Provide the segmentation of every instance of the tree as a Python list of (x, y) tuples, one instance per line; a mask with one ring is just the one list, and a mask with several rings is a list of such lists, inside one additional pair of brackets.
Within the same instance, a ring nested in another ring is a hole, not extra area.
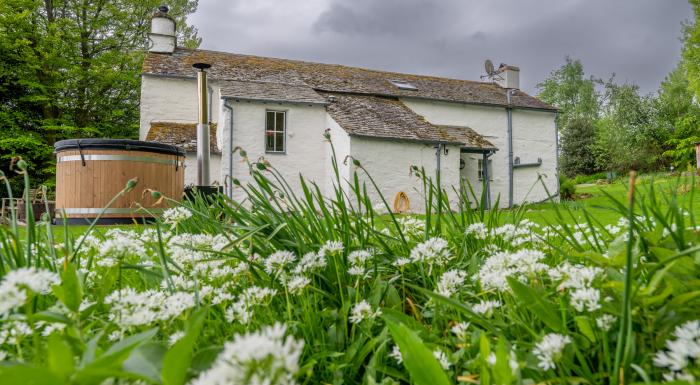
[[(43, 181), (53, 177), (51, 146), (57, 140), (73, 137), (99, 137), (132, 138), (138, 134), (140, 76), (141, 65), (146, 48), (151, 15), (160, 2), (153, 0), (4, 0), (0, 2), (0, 126), (5, 134), (0, 142), (0, 162), (19, 154), (29, 161), (34, 178)], [(200, 41), (195, 28), (187, 25), (185, 17), (196, 10), (198, 0), (172, 0), (170, 15), (176, 19), (179, 45), (196, 47)], [(5, 162), (2, 171), (8, 172)]]
[(557, 122), (562, 132), (569, 126), (569, 121), (576, 119), (582, 119), (592, 122), (599, 117), (600, 98), (595, 85), (602, 84), (602, 80), (592, 77), (586, 77), (583, 67), (580, 61), (567, 56), (565, 59), (566, 63), (558, 69), (553, 71), (545, 80), (536, 85), (540, 92), (538, 97), (544, 101), (559, 108)]
[(616, 84), (613, 77), (606, 83), (601, 112), (602, 116), (597, 123), (597, 135), (595, 149), (597, 166), (601, 169), (610, 169), (618, 171), (637, 170), (647, 171), (657, 169), (663, 165), (661, 155), (664, 143), (668, 138), (668, 132), (656, 123), (656, 107), (655, 99), (650, 95), (640, 96), (638, 86), (631, 84)]
[(562, 170), (567, 176), (572, 177), (580, 174), (584, 175), (591, 174), (597, 171), (595, 159), (593, 156), (594, 146), (596, 142), (596, 128), (594, 123), (588, 119), (578, 118), (574, 118), (568, 122), (568, 127), (564, 130), (565, 134), (562, 138), (561, 156), (562, 160)]
[(696, 98), (700, 98), (700, 22), (700, 0), (690, 0), (694, 13), (694, 21), (692, 24), (685, 26), (683, 58), (687, 67), (687, 77), (689, 88), (695, 94)]

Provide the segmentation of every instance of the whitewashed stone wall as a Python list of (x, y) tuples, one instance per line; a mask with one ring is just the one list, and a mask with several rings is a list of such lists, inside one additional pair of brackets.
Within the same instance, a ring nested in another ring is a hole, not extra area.
[(326, 125), (332, 141), (333, 149), (328, 141), (325, 145), (326, 151), (326, 157), (324, 163), (326, 167), (326, 177), (324, 194), (328, 197), (332, 197), (335, 191), (336, 179), (335, 171), (333, 170), (332, 163), (333, 150), (334, 150), (337, 164), (340, 181), (340, 187), (347, 191), (347, 183), (350, 179), (352, 165), (352, 161), (348, 157), (351, 152), (351, 140), (347, 133), (330, 115), (326, 114)]
[[(549, 191), (554, 194), (558, 191), (554, 113), (548, 112), (517, 110), (513, 111), (513, 143), (514, 157), (520, 157), (522, 163), (534, 162), (541, 156), (543, 164), (538, 167), (514, 169), (514, 203), (535, 202), (546, 199), (547, 195), (542, 185), (537, 183), (537, 175), (541, 173)], [(500, 206), (507, 205), (508, 195), (508, 154), (507, 131), (507, 115), (504, 107), (492, 107), (409, 99), (401, 99), (404, 104), (434, 124), (468, 126), (486, 138), (499, 149), (492, 157), (492, 165), (491, 196), (494, 203), (500, 194)], [(477, 192), (481, 191), (474, 171), (471, 183)], [(466, 167), (476, 168), (476, 160)]]
[[(233, 108), (233, 146), (244, 149), (249, 159), (254, 162), (263, 157), (273, 165), (287, 180), (298, 193), (300, 192), (299, 179), (300, 172), (308, 180), (316, 182), (323, 191), (326, 185), (326, 147), (323, 136), (326, 126), (326, 112), (324, 106), (240, 101), (230, 100), (228, 104)], [(265, 153), (265, 119), (267, 110), (285, 111), (287, 122), (286, 153)], [(233, 177), (238, 179), (245, 185), (251, 181), (247, 164), (242, 159), (237, 151), (233, 160)], [(223, 115), (229, 113), (223, 108), (219, 127), (225, 130), (229, 130), (228, 119)], [(226, 156), (222, 156), (221, 175), (230, 175)], [(244, 193), (239, 189), (234, 188), (234, 198), (241, 199)], [(221, 140), (223, 144), (228, 140), (228, 136), (222, 132)]]
[[(186, 153), (185, 166), (185, 186), (193, 185), (197, 185), (197, 155), (193, 152)], [(222, 156), (218, 154), (212, 154), (210, 157), (210, 181), (212, 185), (224, 185), (224, 180), (221, 173)]]

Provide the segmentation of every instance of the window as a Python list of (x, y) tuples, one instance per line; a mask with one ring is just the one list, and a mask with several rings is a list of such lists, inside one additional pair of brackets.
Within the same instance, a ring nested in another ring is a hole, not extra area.
[[(478, 180), (483, 182), (484, 176), (483, 159), (481, 158), (477, 160), (477, 166)], [(493, 180), (492, 167), (492, 162), (490, 159), (488, 162), (488, 170), (489, 181)]]
[(410, 82), (399, 80), (390, 80), (391, 83), (395, 86), (400, 89), (407, 90), (417, 90), (417, 87), (410, 83)]
[(266, 140), (265, 148), (267, 153), (284, 153), (286, 150), (286, 112), (282, 111), (268, 111), (266, 113), (265, 140)]

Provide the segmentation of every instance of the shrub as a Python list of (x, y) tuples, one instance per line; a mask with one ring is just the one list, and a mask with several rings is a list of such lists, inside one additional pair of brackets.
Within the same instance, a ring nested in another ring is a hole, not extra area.
[(573, 200), (575, 196), (576, 191), (576, 187), (573, 181), (565, 176), (560, 174), (559, 187), (560, 185), (560, 198), (564, 200)]

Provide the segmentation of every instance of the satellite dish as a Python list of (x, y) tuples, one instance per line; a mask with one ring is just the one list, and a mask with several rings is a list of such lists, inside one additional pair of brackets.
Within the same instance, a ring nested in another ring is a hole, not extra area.
[(484, 64), (487, 75), (490, 76), (494, 74), (494, 66), (491, 60), (487, 59)]

